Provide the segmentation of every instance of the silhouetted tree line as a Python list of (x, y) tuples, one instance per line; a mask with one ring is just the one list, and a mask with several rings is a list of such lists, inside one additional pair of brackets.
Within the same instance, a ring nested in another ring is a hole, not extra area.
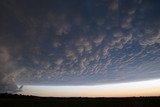
[(35, 97), (37, 96), (27, 95), (18, 94), (6, 93), (0, 93), (0, 98), (12, 98), (12, 97), (16, 98), (17, 96), (17, 98), (22, 97)]
[(61, 98), (57, 97), (40, 97), (28, 95), (16, 94), (5, 93), (1, 93), (0, 96), (0, 107), (12, 107), (10, 106), (15, 107), (55, 107), (53, 106), (60, 107), (160, 107), (160, 97), (134, 97), (110, 98), (91, 98), (73, 97), (69, 98), (71, 97), (66, 98), (62, 97)]

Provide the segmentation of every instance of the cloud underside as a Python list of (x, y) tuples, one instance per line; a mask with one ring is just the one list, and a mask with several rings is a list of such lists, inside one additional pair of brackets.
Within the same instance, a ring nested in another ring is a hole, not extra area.
[[(10, 91), (11, 92), (17, 92), (18, 89), (17, 84), (54, 84), (59, 85), (72, 84), (76, 85), (85, 84), (98, 84), (114, 82), (133, 81), (156, 78), (160, 77), (159, 68), (160, 61), (159, 57), (160, 51), (160, 34), (159, 27), (160, 29), (159, 16), (160, 16), (157, 12), (155, 3), (149, 0), (144, 1), (142, 0), (131, 0), (130, 2), (126, 2), (117, 0), (101, 0), (92, 2), (88, 0), (88, 4), (83, 1), (77, 1), (72, 3), (65, 1), (64, 5), (57, 1), (52, 2), (48, 1), (44, 1), (44, 3), (39, 3), (24, 1), (26, 2), (8, 1), (2, 0), (0, 12), (1, 16), (0, 21), (1, 22), (0, 29), (0, 92)], [(154, 13), (157, 18), (154, 18)], [(26, 5), (31, 4), (33, 5)]]

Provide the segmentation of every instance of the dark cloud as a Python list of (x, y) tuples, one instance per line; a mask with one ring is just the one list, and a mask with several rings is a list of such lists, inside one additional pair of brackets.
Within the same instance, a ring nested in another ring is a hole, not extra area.
[(119, 6), (119, 0), (114, 0), (110, 1), (110, 7), (109, 8), (113, 11), (118, 10)]
[(25, 70), (16, 66), (15, 62), (13, 62), (11, 57), (9, 53), (9, 50), (5, 47), (0, 47), (0, 93), (10, 92), (14, 93), (19, 91), (18, 87), (16, 83), (16, 79), (17, 75), (18, 75), (23, 71)]
[(159, 69), (159, 57), (160, 37), (159, 30), (160, 26), (159, 21), (160, 14), (159, 13), (159, 4), (158, 0), (153, 1), (149, 0), (108, 0), (88, 1), (83, 0), (67, 1), (63, 0), (61, 1), (57, 0), (53, 1), (47, 0), (46, 1), (36, 0), (32, 1), (22, 0), (23, 1), (15, 0), (10, 1), (6, 0), (2, 0), (0, 3), (0, 49), (0, 92), (16, 92), (18, 89), (17, 84), (38, 84), (61, 85), (68, 85), (72, 84), (76, 85), (87, 84), (99, 84), (113, 82), (134, 81), (154, 78), (158, 78), (160, 76)]
[(145, 25), (144, 29), (140, 43), (142, 45), (152, 45), (158, 43), (160, 43), (160, 36), (159, 25), (154, 25), (150, 24), (152, 25), (146, 26)]
[(99, 45), (103, 42), (105, 35), (99, 35), (92, 41), (97, 45)]

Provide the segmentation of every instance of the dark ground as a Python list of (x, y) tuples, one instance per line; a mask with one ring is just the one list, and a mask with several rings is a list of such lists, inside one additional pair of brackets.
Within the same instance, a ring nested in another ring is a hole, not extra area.
[(160, 107), (160, 97), (139, 97), (121, 98), (64, 98), (46, 97), (42, 97), (28, 96), (18, 95), (4, 94), (0, 94), (0, 107)]

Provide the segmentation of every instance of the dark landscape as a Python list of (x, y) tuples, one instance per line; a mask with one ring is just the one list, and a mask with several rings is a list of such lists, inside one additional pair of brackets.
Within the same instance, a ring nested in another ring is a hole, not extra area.
[(21, 95), (13, 94), (15, 95), (5, 93), (4, 94), (0, 94), (0, 106), (3, 107), (101, 107), (99, 106), (104, 107), (159, 107), (160, 105), (160, 97), (132, 97), (114, 98), (91, 98), (71, 97), (64, 98), (52, 97), (43, 97), (29, 96)]

